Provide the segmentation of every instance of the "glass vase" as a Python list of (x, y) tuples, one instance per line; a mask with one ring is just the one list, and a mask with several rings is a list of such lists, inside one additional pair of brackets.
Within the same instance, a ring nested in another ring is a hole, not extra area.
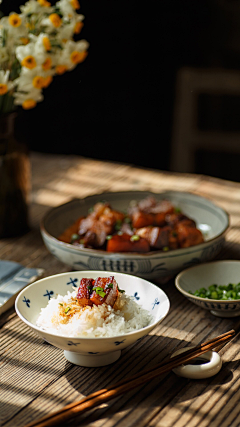
[(29, 200), (31, 188), (31, 169), (28, 149), (26, 144), (16, 138), (16, 126), (17, 112), (8, 113), (0, 115), (0, 238), (17, 236), (27, 232), (29, 229)]

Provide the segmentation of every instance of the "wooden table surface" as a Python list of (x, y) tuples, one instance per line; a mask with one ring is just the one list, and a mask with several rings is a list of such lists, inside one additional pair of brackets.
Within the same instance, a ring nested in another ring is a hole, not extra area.
[[(102, 388), (140, 371), (148, 366), (158, 363), (179, 348), (193, 343), (197, 344), (232, 329), (240, 330), (240, 318), (227, 319), (215, 317), (209, 312), (189, 302), (176, 289), (172, 280), (161, 286), (170, 299), (171, 308), (169, 314), (160, 325), (138, 343), (122, 351), (122, 357), (113, 365), (97, 368), (86, 368), (73, 365), (64, 358), (63, 351), (48, 344), (36, 336), (18, 317), (13, 308), (0, 316), (1, 334), (1, 360), (0, 425), (5, 427), (14, 426), (22, 426)], [(76, 156), (50, 155), (34, 153), (31, 155), (32, 169), (32, 187), (30, 209), (31, 230), (24, 236), (0, 240), (0, 259), (16, 261), (27, 267), (43, 267), (45, 276), (72, 270), (68, 266), (55, 259), (47, 250), (43, 243), (39, 229), (40, 220), (48, 209), (74, 198), (107, 191), (136, 190), (148, 190), (158, 192), (169, 190), (189, 191), (211, 199), (215, 203), (230, 213), (230, 227), (227, 233), (225, 245), (217, 259), (240, 259), (240, 184), (199, 175), (176, 174), (133, 167), (128, 165), (83, 158)], [(68, 426), (121, 427), (132, 426), (190, 427), (197, 426), (231, 427), (240, 426), (240, 411), (238, 406), (240, 398), (240, 347), (238, 335), (220, 351), (224, 366), (217, 375), (211, 378), (202, 380), (192, 380), (178, 377), (172, 372), (164, 375), (111, 401), (97, 409), (64, 423)]]

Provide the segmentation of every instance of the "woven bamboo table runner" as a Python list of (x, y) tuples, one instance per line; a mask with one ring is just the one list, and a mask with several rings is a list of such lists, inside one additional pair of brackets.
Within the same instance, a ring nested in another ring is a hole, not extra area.
[[(197, 344), (232, 329), (240, 331), (240, 318), (226, 319), (219, 318), (187, 301), (175, 288), (173, 279), (161, 287), (170, 299), (171, 309), (168, 315), (160, 325), (138, 343), (122, 351), (122, 357), (113, 365), (97, 368), (86, 368), (70, 364), (64, 357), (63, 351), (48, 344), (36, 336), (18, 317), (13, 308), (0, 316), (1, 334), (1, 358), (0, 425), (6, 427), (23, 426), (32, 421), (57, 410), (97, 390), (121, 380), (149, 366), (158, 363), (176, 350), (181, 345)], [(217, 259), (240, 259), (240, 184), (200, 175), (178, 174), (140, 168), (129, 165), (84, 158), (77, 156), (51, 155), (35, 153), (31, 155), (32, 169), (32, 185), (30, 209), (31, 230), (23, 236), (0, 240), (0, 259), (21, 263), (24, 267), (44, 269), (45, 276), (71, 270), (65, 265), (53, 257), (44, 246), (39, 229), (40, 220), (49, 209), (77, 197), (83, 198), (89, 195), (107, 191), (144, 190), (159, 192), (170, 190), (188, 191), (208, 198), (226, 210), (230, 215), (230, 227), (226, 236), (226, 242)], [(127, 393), (92, 411), (67, 422), (66, 426), (121, 427), (136, 426), (183, 427), (210, 427), (240, 426), (240, 412), (238, 403), (240, 399), (240, 348), (238, 334), (233, 341), (225, 346), (220, 352), (223, 362), (223, 368), (216, 376), (205, 380), (191, 380), (178, 377), (171, 372)]]

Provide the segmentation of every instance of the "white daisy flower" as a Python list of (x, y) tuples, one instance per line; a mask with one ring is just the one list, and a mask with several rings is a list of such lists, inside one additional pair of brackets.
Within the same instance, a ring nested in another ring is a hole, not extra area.
[(21, 12), (26, 15), (31, 14), (37, 14), (42, 13), (46, 11), (49, 13), (49, 12), (54, 9), (51, 7), (51, 3), (46, 0), (37, 0), (39, 1), (34, 0), (30, 0), (26, 2), (25, 5), (21, 5), (20, 8)]
[(62, 26), (63, 22), (63, 21), (59, 14), (55, 13), (51, 13), (48, 17), (42, 20), (42, 26), (45, 27), (45, 31), (50, 31), (57, 30)]
[(32, 89), (31, 91), (27, 92), (15, 92), (13, 96), (14, 96), (14, 104), (17, 105), (21, 105), (23, 109), (30, 109), (34, 108), (37, 104), (37, 103), (42, 101), (44, 99), (42, 94), (41, 90), (37, 89)]
[(38, 55), (43, 55), (51, 50), (51, 42), (48, 34), (44, 33), (41, 33), (37, 36), (36, 36), (32, 34), (29, 35), (31, 42), (33, 42), (35, 45), (35, 54)]
[(24, 67), (28, 69), (33, 69), (39, 65), (43, 64), (46, 58), (47, 54), (47, 52), (42, 49), (39, 49), (39, 46), (32, 42), (31, 42), (24, 46), (18, 46), (16, 49), (16, 56), (20, 63), (22, 67)]
[(33, 90), (34, 89), (40, 89), (40, 90), (49, 86), (49, 85), (52, 81), (54, 72), (53, 70), (49, 70), (45, 72), (42, 68), (43, 67), (37, 66), (39, 67), (36, 67), (32, 70), (28, 70), (24, 68), (23, 68), (21, 73), (19, 77), (15, 80), (17, 86), (17, 90), (21, 92), (29, 92)]
[(9, 77), (10, 71), (8, 70), (6, 71), (0, 70), (0, 96), (5, 94), (10, 91), (14, 88), (14, 83), (11, 81), (9, 81)]
[(60, 10), (64, 16), (70, 19), (73, 18), (76, 13), (76, 10), (80, 8), (80, 4), (79, 4), (78, 0), (61, 0), (57, 2), (56, 5)]
[(73, 40), (68, 40), (65, 45), (65, 46), (60, 55), (58, 58), (58, 63), (56, 67), (56, 73), (59, 74), (58, 70), (60, 66), (65, 66), (67, 70), (71, 70), (75, 68), (79, 63), (84, 61), (87, 55), (87, 50), (89, 46), (89, 44), (86, 40), (82, 40), (77, 42), (71, 41)]
[(60, 42), (60, 43), (64, 43), (68, 40), (72, 39), (74, 35), (75, 34), (79, 34), (83, 26), (84, 15), (76, 15), (70, 20), (68, 20), (64, 21), (64, 25), (60, 27), (59, 31), (58, 29), (57, 37)]
[(26, 25), (25, 27), (26, 22), (24, 14), (18, 14), (14, 12), (11, 12), (9, 16), (5, 16), (1, 18), (0, 23), (1, 28), (6, 30), (8, 34), (8, 36), (16, 38), (17, 37), (22, 37), (27, 36), (27, 32)]

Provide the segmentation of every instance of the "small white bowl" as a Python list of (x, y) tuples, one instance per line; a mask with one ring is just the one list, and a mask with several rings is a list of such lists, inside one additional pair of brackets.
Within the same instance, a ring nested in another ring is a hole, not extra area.
[(192, 302), (201, 307), (208, 310), (214, 315), (220, 317), (233, 317), (240, 316), (240, 300), (234, 300), (226, 301), (203, 298), (190, 294), (189, 291), (194, 292), (202, 287), (207, 288), (213, 284), (222, 285), (226, 285), (230, 283), (240, 283), (240, 261), (234, 260), (221, 260), (198, 265), (187, 269), (178, 274), (175, 280), (176, 288), (186, 297)]
[[(51, 344), (64, 350), (64, 354), (67, 360), (75, 364), (83, 366), (94, 367), (107, 365), (116, 361), (121, 356), (121, 350), (134, 343), (141, 338), (146, 335), (160, 322), (164, 319), (168, 312), (170, 307), (169, 299), (161, 289), (153, 284), (143, 279), (130, 275), (115, 272), (93, 271), (73, 271), (51, 276), (37, 281), (25, 288), (18, 296), (15, 303), (15, 308), (19, 317), (42, 338)], [(72, 286), (78, 288), (81, 278), (88, 278), (107, 277), (114, 276), (119, 286), (119, 288), (125, 290), (126, 294), (134, 297), (135, 301), (150, 312), (152, 319), (149, 325), (144, 328), (122, 335), (112, 337), (96, 338), (79, 338), (68, 336), (61, 336), (50, 333), (36, 326), (36, 321), (42, 308), (46, 307), (50, 298), (58, 296), (56, 294), (66, 295), (68, 291), (72, 292)]]
[[(225, 241), (225, 233), (229, 226), (229, 217), (227, 212), (207, 199), (188, 192), (170, 191), (156, 194), (146, 191), (127, 191), (123, 192), (103, 193), (89, 196), (84, 199), (76, 199), (54, 208), (47, 212), (41, 222), (40, 228), (43, 240), (48, 250), (59, 260), (77, 270), (112, 270), (137, 276), (162, 284), (168, 281), (183, 269), (196, 264), (214, 259), (220, 251)], [(152, 251), (148, 253), (112, 253), (102, 250), (83, 248), (59, 241), (58, 237), (81, 216), (86, 216), (93, 205), (100, 201), (106, 200), (115, 210), (126, 211), (132, 201), (139, 201), (151, 195), (158, 200), (166, 199), (170, 201), (184, 213), (196, 221), (198, 227), (203, 232), (205, 239), (203, 243), (187, 248), (182, 248), (165, 252), (160, 250)]]

